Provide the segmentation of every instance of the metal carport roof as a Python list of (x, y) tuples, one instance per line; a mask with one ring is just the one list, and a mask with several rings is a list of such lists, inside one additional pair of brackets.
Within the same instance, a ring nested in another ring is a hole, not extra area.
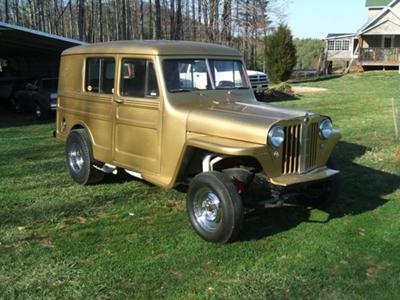
[(76, 40), (27, 28), (2, 22), (0, 22), (0, 56), (6, 56), (11, 55), (13, 56), (35, 54), (59, 54), (64, 50), (70, 47), (86, 44), (86, 43)]

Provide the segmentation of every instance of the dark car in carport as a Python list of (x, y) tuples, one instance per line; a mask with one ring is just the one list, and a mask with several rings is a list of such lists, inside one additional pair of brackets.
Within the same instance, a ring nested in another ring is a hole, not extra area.
[(52, 112), (56, 112), (57, 102), (57, 92), (58, 78), (42, 78), (26, 84), (25, 89), (15, 92), (13, 99), (14, 104), (16, 112), (30, 112), (34, 113), (38, 119), (46, 119), (52, 116)]

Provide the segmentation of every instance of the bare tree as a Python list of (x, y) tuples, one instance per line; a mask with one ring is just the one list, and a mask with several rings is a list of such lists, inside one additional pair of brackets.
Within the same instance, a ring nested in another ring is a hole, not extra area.
[(231, 39), (231, 12), (232, 14), (231, 0), (224, 0), (222, 18), (221, 40), (221, 42), (230, 45)]
[(98, 0), (99, 19), (99, 41), (102, 42), (104, 41), (103, 24), (103, 11), (102, 0)]
[(4, 2), (5, 8), (5, 22), (8, 23), (9, 23), (10, 18), (9, 17), (9, 4), (8, 0), (5, 0), (5, 4)]
[(78, 0), (78, 30), (79, 38), (80, 40), (84, 40), (85, 26), (85, 11), (84, 0)]
[(77, 39), (93, 42), (126, 39), (161, 39), (165, 38), (174, 39), (189, 39), (197, 41), (205, 41), (228, 45), (241, 50), (248, 65), (255, 68), (265, 68), (265, 50), (267, 46), (267, 37), (272, 27), (270, 20), (271, 15), (280, 22), (284, 17), (284, 12), (288, 0), (48, 0), (2, 0), (0, 7), (0, 20)]
[(155, 39), (161, 39), (162, 34), (161, 27), (161, 13), (160, 0), (155, 0)]
[(175, 31), (174, 38), (175, 40), (179, 40), (182, 39), (183, 35), (183, 31), (182, 16), (182, 0), (177, 0), (176, 19)]

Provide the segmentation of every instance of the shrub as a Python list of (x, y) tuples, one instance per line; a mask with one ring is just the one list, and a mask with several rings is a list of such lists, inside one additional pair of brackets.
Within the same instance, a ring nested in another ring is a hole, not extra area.
[(278, 28), (268, 39), (266, 54), (267, 69), (269, 77), (273, 81), (280, 82), (288, 80), (296, 64), (296, 50), (293, 42), (293, 38), (290, 29), (285, 25), (281, 24)]

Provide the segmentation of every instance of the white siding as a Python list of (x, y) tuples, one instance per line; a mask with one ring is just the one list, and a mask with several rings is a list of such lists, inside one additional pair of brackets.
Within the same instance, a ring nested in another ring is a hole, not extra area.
[(368, 21), (370, 21), (374, 18), (381, 12), (382, 8), (369, 8), (368, 11)]

